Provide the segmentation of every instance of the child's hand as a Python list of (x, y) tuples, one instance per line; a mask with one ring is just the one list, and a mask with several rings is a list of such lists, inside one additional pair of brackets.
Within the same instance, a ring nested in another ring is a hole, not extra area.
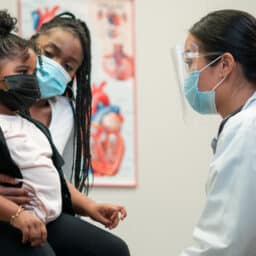
[(23, 235), (22, 242), (24, 243), (28, 242), (31, 243), (31, 246), (41, 246), (46, 242), (47, 236), (47, 231), (45, 225), (38, 217), (31, 213), (27, 211), (22, 211), (15, 219), (12, 223), (13, 226), (17, 228), (21, 231)]

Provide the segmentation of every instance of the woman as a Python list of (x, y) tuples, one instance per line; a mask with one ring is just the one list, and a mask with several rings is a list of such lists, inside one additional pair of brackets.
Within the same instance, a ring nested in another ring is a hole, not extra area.
[[(73, 15), (65, 14), (57, 17), (42, 26), (39, 32), (34, 38), (43, 55), (42, 63), (39, 63), (37, 75), (41, 86), (46, 86), (46, 90), (42, 92), (46, 99), (42, 100), (30, 109), (30, 113), (33, 118), (41, 122), (50, 128), (54, 143), (61, 153), (66, 144), (72, 129), (72, 109), (68, 99), (72, 97), (73, 92), (69, 82), (66, 92), (67, 98), (59, 96), (54, 99), (47, 99), (51, 96), (59, 95), (63, 87), (63, 81), (76, 80), (75, 116), (74, 139), (75, 137), (74, 162), (75, 184), (81, 191), (88, 174), (90, 160), (89, 147), (89, 138), (90, 132), (89, 128), (91, 103), (90, 82), (90, 37), (88, 29), (85, 23), (75, 18)], [(60, 217), (56, 220), (47, 225), (48, 240), (57, 255), (129, 255), (129, 251), (126, 244), (119, 238), (69, 214), (62, 213)], [(68, 183), (69, 191), (71, 195), (72, 205), (75, 213), (84, 216), (88, 216), (111, 229), (117, 226), (120, 218), (123, 219), (126, 215), (125, 207), (108, 204), (99, 204), (80, 193), (71, 183)], [(23, 204), (29, 202), (30, 198), (27, 191), (23, 189), (6, 188), (1, 185), (0, 194), (19, 204)], [(65, 73), (60, 81), (51, 73), (52, 69), (59, 73)], [(9, 178), (4, 176), (1, 181), (7, 183), (17, 183)], [(62, 86), (60, 90), (54, 90), (53, 84)], [(63, 129), (68, 126), (68, 131), (62, 133)], [(60, 70), (60, 66), (67, 71)]]
[(189, 103), (195, 111), (204, 114), (220, 114), (223, 119), (219, 128), (217, 137), (212, 144), (214, 155), (210, 167), (209, 178), (207, 184), (207, 197), (206, 204), (199, 221), (194, 231), (194, 237), (198, 245), (184, 250), (181, 256), (224, 256), (229, 256), (255, 255), (256, 227), (255, 213), (256, 209), (256, 167), (255, 163), (256, 155), (256, 92), (256, 54), (256, 19), (248, 13), (236, 10), (221, 10), (210, 13), (194, 24), (190, 30), (185, 42), (184, 59), (188, 73), (184, 85), (184, 93)]

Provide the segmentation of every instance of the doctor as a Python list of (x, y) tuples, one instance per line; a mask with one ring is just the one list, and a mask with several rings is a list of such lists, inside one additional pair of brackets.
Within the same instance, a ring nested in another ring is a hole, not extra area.
[(194, 230), (194, 237), (198, 245), (185, 249), (180, 256), (256, 256), (256, 92), (256, 19), (248, 13), (235, 10), (221, 10), (210, 13), (194, 24), (190, 30), (185, 42), (184, 59), (188, 73), (184, 83), (184, 93), (189, 103), (194, 110), (202, 114), (220, 114), (223, 119), (220, 125), (217, 135), (212, 144), (214, 155), (210, 167), (209, 178), (207, 184), (207, 196), (206, 203), (198, 223)]

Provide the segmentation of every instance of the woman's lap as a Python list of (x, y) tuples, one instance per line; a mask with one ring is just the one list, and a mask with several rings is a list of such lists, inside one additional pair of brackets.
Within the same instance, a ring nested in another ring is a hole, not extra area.
[(125, 242), (118, 237), (85, 221), (73, 216), (65, 214), (62, 214), (58, 219), (48, 224), (47, 227), (48, 234), (47, 243), (42, 247), (31, 247), (29, 244), (25, 245), (21, 243), (22, 237), (21, 232), (6, 223), (0, 222), (0, 241), (1, 255), (16, 256), (16, 255), (23, 256), (23, 255), (30, 256), (67, 256), (71, 255), (82, 256), (129, 256), (129, 250)]
[(130, 256), (129, 251), (127, 246), (125, 242), (118, 237), (85, 221), (73, 216), (65, 214), (62, 214), (58, 219), (52, 222), (47, 225), (48, 235), (48, 241), (51, 245), (57, 255), (66, 256), (64, 255), (89, 256)]

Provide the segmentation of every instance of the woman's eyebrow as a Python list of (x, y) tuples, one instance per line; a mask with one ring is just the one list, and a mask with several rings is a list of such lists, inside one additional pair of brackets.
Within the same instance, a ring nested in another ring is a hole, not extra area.
[(61, 48), (55, 43), (51, 41), (49, 41), (46, 46), (50, 46), (54, 48), (54, 50), (58, 52), (59, 54), (61, 52)]
[[(48, 46), (53, 47), (55, 51), (59, 54), (61, 53), (61, 47), (60, 47), (55, 43), (51, 41), (50, 40), (46, 46)], [(69, 56), (67, 59), (72, 62), (73, 62), (78, 65), (80, 64), (80, 61), (73, 56)]]

